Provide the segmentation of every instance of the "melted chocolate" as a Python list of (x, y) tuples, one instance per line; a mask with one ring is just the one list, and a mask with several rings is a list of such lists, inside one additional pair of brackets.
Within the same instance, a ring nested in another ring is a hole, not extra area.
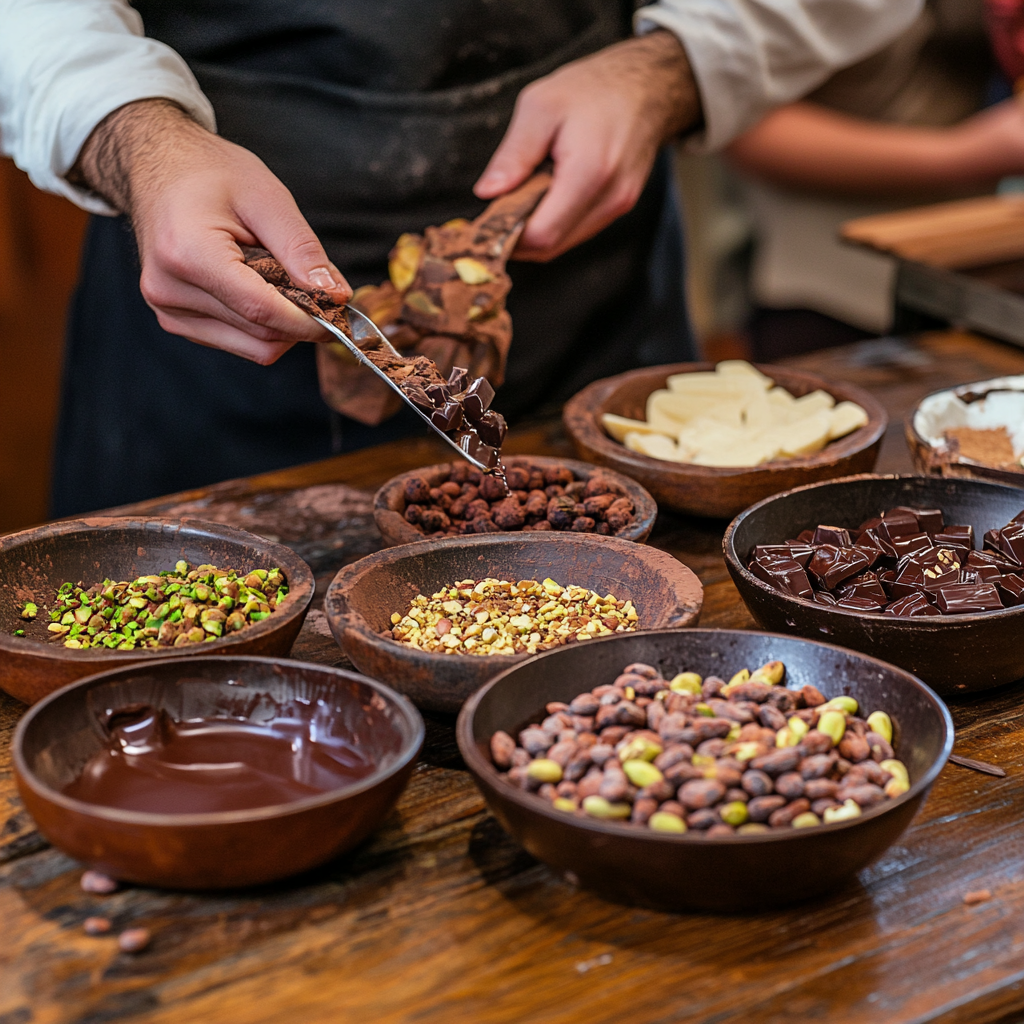
[(108, 724), (109, 744), (88, 760), (80, 776), (63, 789), (66, 795), (87, 802), (121, 809), (165, 814), (234, 811), (283, 804), (336, 789), (368, 776), (375, 768), (360, 750), (341, 738), (315, 733), (309, 721), (283, 716), (261, 723), (228, 718), (206, 718), (175, 723), (165, 712), (146, 707), (113, 714)]

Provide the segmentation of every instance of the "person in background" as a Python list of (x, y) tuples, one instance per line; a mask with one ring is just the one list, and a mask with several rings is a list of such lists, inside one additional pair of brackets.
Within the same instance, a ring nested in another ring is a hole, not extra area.
[[(726, 157), (743, 174), (745, 197), (755, 240), (750, 285), (757, 308), (751, 326), (754, 356), (765, 359), (886, 332), (890, 328), (895, 261), (845, 244), (838, 240), (838, 226), (852, 217), (933, 201), (991, 192), (1002, 177), (1024, 174), (1024, 104), (1011, 97), (994, 61), (982, 0), (929, 0), (917, 20), (887, 48), (833, 76), (804, 100), (777, 109), (729, 145)], [(993, 0), (993, 6), (1021, 7), (1017, 0)]]
[(250, 1), (216, 0), (0, 0), (0, 144), (40, 187), (64, 194), (93, 213), (69, 328), (62, 413), (56, 446), (53, 513), (68, 514), (321, 457), (409, 432), (401, 416), (374, 428), (329, 411), (318, 390), (311, 343), (326, 338), (321, 329), (243, 264), (239, 244), (261, 244), (277, 257), (299, 285), (324, 287), (343, 302), (354, 287), (383, 279), (388, 251), (400, 233), (478, 212), (486, 201), (515, 187), (550, 156), (555, 180), (521, 235), (509, 304), (516, 334), (497, 407), (513, 417), (564, 398), (590, 380), (636, 365), (692, 357), (682, 293), (682, 245), (665, 142), (688, 132), (697, 146), (718, 149), (776, 105), (794, 99), (901, 32), (921, 8), (918, 0), (661, 0), (636, 10), (631, 0), (398, 0), (387, 5), (359, 0)]

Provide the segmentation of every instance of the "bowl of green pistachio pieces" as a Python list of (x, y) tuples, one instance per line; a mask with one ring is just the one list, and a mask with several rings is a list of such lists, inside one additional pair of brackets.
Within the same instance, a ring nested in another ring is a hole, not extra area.
[(158, 658), (221, 653), (287, 655), (300, 629), (315, 589), (311, 569), (288, 548), (229, 526), (196, 520), (92, 517), (50, 525), (0, 537), (0, 689), (29, 704), (74, 680), (122, 664)]

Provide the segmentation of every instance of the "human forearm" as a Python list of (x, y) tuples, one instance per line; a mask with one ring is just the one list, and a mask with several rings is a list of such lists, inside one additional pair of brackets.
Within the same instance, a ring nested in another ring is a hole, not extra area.
[(1024, 114), (1016, 104), (1001, 106), (946, 130), (877, 123), (856, 118), (810, 103), (796, 103), (777, 110), (733, 142), (726, 151), (734, 163), (747, 172), (780, 185), (829, 194), (883, 197), (942, 192), (956, 193), (988, 186), (1002, 176), (1024, 170)]

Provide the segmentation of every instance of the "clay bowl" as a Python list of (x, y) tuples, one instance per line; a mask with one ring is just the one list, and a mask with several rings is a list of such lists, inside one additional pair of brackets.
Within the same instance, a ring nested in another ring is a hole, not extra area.
[[(13, 742), (14, 767), (20, 794), (43, 835), (66, 854), (114, 878), (148, 885), (185, 889), (233, 888), (264, 883), (309, 869), (360, 843), (386, 818), (406, 784), (425, 736), (422, 719), (408, 701), (385, 686), (351, 672), (281, 659), (229, 656), (176, 659), (118, 668), (71, 684), (37, 703), (19, 723)], [(358, 744), (377, 766), (372, 774), (348, 786), (289, 803), (241, 811), (173, 814), (126, 811), (66, 797), (61, 790), (78, 776), (89, 757), (106, 746), (101, 724), (110, 710), (135, 704), (164, 709), (176, 720), (217, 717), (266, 721), (272, 709), (281, 708), (297, 717), (317, 713), (317, 727)]]
[(816, 454), (745, 468), (715, 468), (663, 461), (630, 450), (604, 433), (600, 416), (610, 413), (643, 420), (646, 400), (652, 391), (665, 387), (668, 376), (679, 373), (714, 370), (714, 363), (682, 363), (639, 369), (594, 382), (571, 398), (565, 406), (563, 420), (581, 458), (629, 475), (649, 491), (659, 505), (692, 515), (727, 518), (765, 497), (796, 486), (873, 469), (888, 421), (884, 408), (868, 392), (849, 384), (828, 382), (816, 376), (778, 366), (758, 364), (758, 369), (797, 397), (821, 388), (839, 401), (852, 400), (864, 408), (869, 417), (868, 425), (830, 444)]
[[(876, 659), (820, 643), (771, 634), (726, 630), (697, 629), (616, 636), (542, 654), (498, 676), (468, 700), (457, 722), (457, 740), (466, 763), (497, 820), (529, 853), (561, 872), (571, 872), (581, 884), (615, 900), (667, 909), (712, 912), (752, 912), (838, 892), (842, 882), (883, 853), (907, 829), (952, 749), (953, 725), (944, 704), (914, 676)], [(813, 684), (829, 697), (848, 693), (866, 707), (886, 709), (896, 725), (896, 753), (907, 765), (912, 785), (908, 792), (849, 821), (811, 828), (709, 838), (698, 832), (670, 836), (630, 824), (602, 821), (553, 809), (544, 800), (505, 781), (491, 763), (489, 737), (500, 728), (513, 735), (541, 715), (547, 701), (571, 701), (579, 692), (613, 681), (625, 665), (635, 661), (652, 664), (669, 677), (680, 669), (724, 676), (777, 659), (785, 662), (789, 687)]]
[(361, 672), (389, 683), (423, 709), (455, 714), (467, 697), (493, 676), (526, 660), (530, 655), (449, 655), (416, 650), (379, 634), (391, 628), (390, 614), (405, 611), (416, 594), (432, 594), (442, 586), (466, 578), (543, 579), (549, 577), (564, 585), (571, 583), (634, 601), (641, 629), (680, 628), (697, 623), (704, 595), (699, 580), (687, 567), (663, 551), (615, 538), (572, 533), (530, 533), (489, 534), (430, 540), (384, 549), (342, 569), (332, 583), (325, 598), (325, 609), (333, 634), (346, 654)]
[(982, 479), (1024, 488), (1024, 467), (1012, 469), (989, 465), (969, 460), (952, 461), (943, 450), (932, 446), (916, 428), (915, 421), (920, 405), (940, 394), (949, 392), (967, 401), (983, 396), (988, 392), (1004, 385), (1007, 377), (994, 380), (968, 384), (928, 395), (904, 419), (904, 431), (915, 469), (921, 474), (945, 477), (960, 477)]
[[(424, 532), (404, 519), (406, 481), (413, 476), (426, 477), (433, 488), (448, 479), (453, 463), (449, 462), (426, 467), (393, 477), (378, 490), (374, 499), (374, 519), (387, 546), (417, 542), (425, 537)], [(614, 536), (642, 543), (649, 537), (657, 515), (657, 506), (649, 493), (632, 479), (614, 471), (603, 469), (601, 474), (620, 486), (634, 503), (634, 521)], [(572, 470), (576, 480), (588, 480), (598, 467), (580, 461), (539, 456), (506, 456), (503, 461), (507, 468), (534, 465), (542, 468), (563, 466)]]
[(944, 617), (897, 618), (880, 614), (868, 615), (783, 595), (757, 579), (745, 568), (755, 544), (780, 542), (821, 523), (852, 528), (882, 510), (901, 505), (942, 508), (948, 523), (973, 524), (977, 538), (992, 527), (1004, 525), (1024, 507), (1024, 493), (1014, 488), (967, 479), (902, 476), (859, 476), (796, 489), (760, 502), (736, 517), (726, 530), (723, 547), (729, 572), (750, 612), (762, 628), (835, 642), (876, 656), (911, 671), (944, 696), (956, 696), (999, 686), (1024, 677), (1024, 605), (1000, 611)]
[[(112, 518), (98, 516), (54, 524), (0, 537), (0, 689), (29, 704), (73, 681), (111, 667), (158, 659), (231, 654), (287, 655), (300, 630), (314, 592), (314, 579), (308, 566), (288, 548), (228, 526), (189, 519)], [(153, 651), (72, 650), (44, 640), (48, 618), (42, 610), (52, 602), (57, 588), (66, 581), (94, 583), (106, 578), (127, 579), (172, 568), (177, 560), (249, 570), (281, 567), (291, 589), (279, 608), (268, 618), (217, 642)], [(19, 618), (25, 600), (37, 602), (41, 614), (30, 627)], [(13, 637), (13, 630), (26, 627), (27, 637)]]

